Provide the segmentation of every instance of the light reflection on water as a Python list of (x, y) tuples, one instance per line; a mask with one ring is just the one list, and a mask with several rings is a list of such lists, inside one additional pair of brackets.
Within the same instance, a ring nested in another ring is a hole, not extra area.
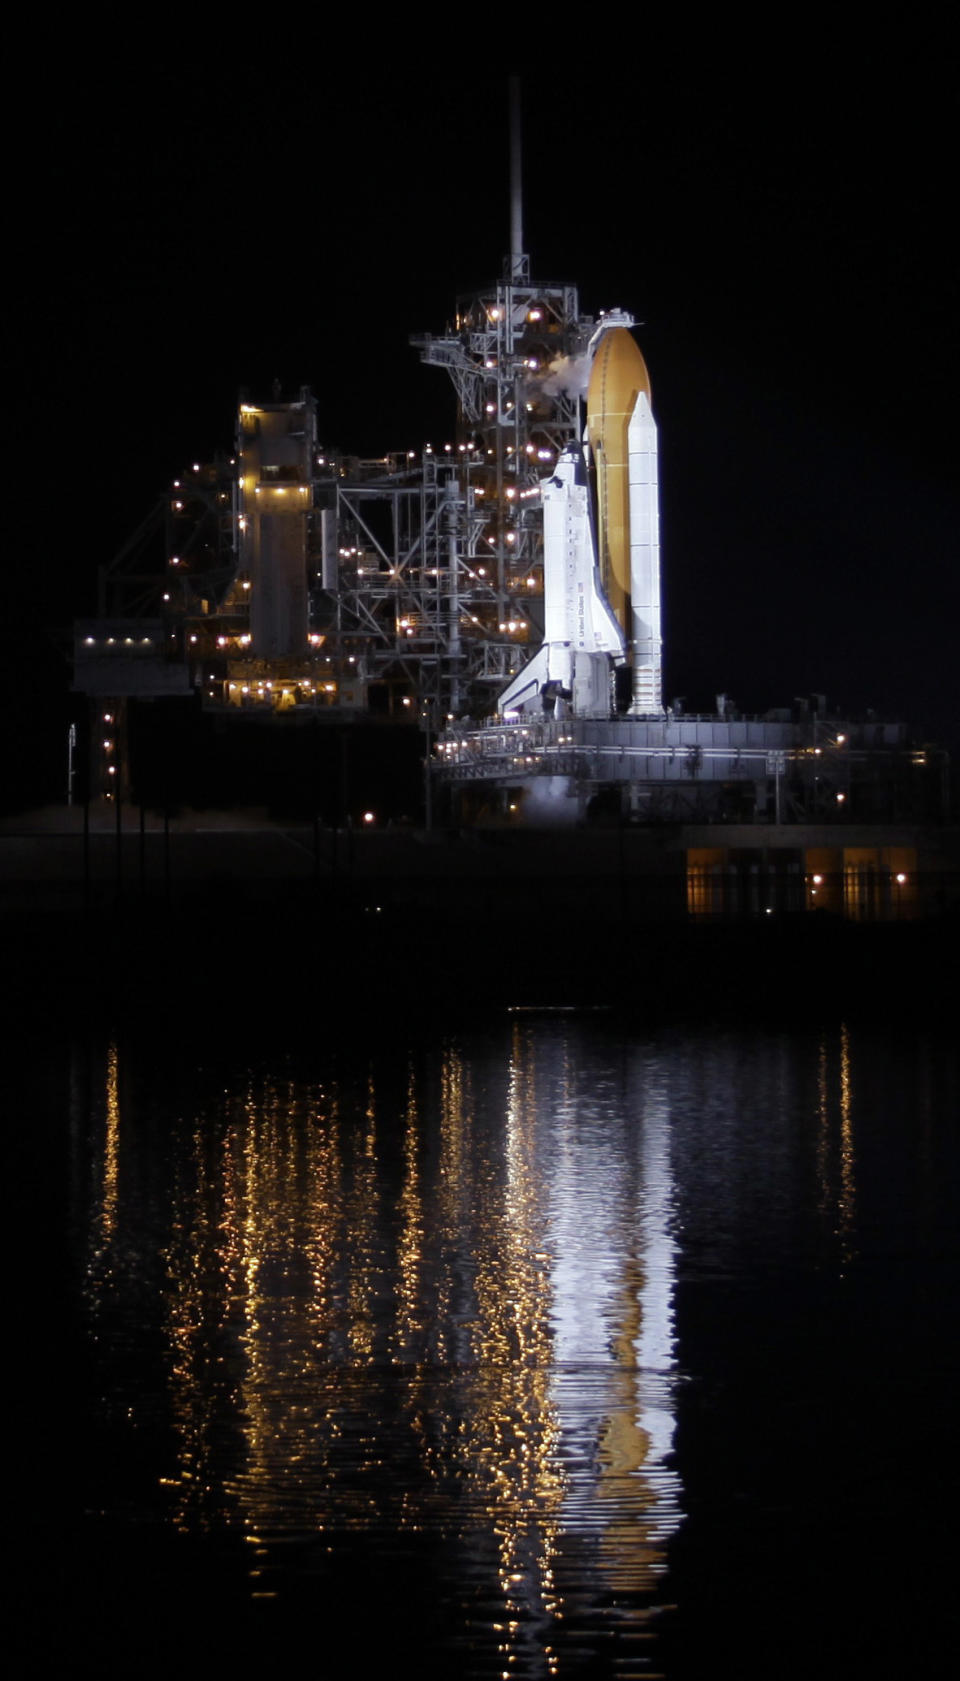
[(785, 1263), (842, 1277), (857, 1261), (862, 1235), (861, 1146), (876, 1088), (860, 1103), (855, 1050), (846, 1026), (799, 1041), (757, 1034), (674, 1035), (658, 1046), (620, 1042), (582, 1021), (525, 1020), (410, 1054), (339, 1053), (304, 1068), (266, 1062), (225, 1079), (211, 1068), (159, 1081), (131, 1048), (106, 1046), (89, 1112), (73, 1117), (90, 1148), (89, 1196), (78, 1190), (77, 1225), (84, 1235), (86, 1324), (100, 1351), (100, 1404), (110, 1418), (136, 1414), (155, 1427), (146, 1516), (186, 1534), (243, 1539), (250, 1601), (281, 1601), (310, 1581), (321, 1591), (341, 1555), (388, 1574), (406, 1557), (424, 1560), (435, 1636), (459, 1674), (658, 1674), (658, 1615), (674, 1595), (666, 1576), (668, 1543), (681, 1532), (684, 1499), (673, 1449), (680, 1379), (675, 1319), (678, 1278), (713, 1283)]
[[(655, 1604), (666, 1540), (680, 1520), (679, 1485), (667, 1462), (672, 1442), (672, 1197), (667, 1109), (658, 1083), (626, 1080), (631, 1100), (614, 1115), (602, 1079), (595, 1090), (566, 1031), (515, 1025), (483, 1062), (448, 1043), (438, 1058), (407, 1067), (402, 1091), (395, 1079), (317, 1083), (254, 1073), (199, 1113), (168, 1117), (153, 1160), (141, 1115), (124, 1115), (118, 1093), (118, 1047), (106, 1051), (101, 1193), (88, 1213), (90, 1316), (111, 1316), (128, 1277), (156, 1269), (156, 1313), (163, 1329), (166, 1399), (176, 1444), (175, 1462), (160, 1475), (170, 1521), (182, 1528), (241, 1527), (249, 1540), (251, 1592), (283, 1595), (291, 1541), (302, 1544), (297, 1569), (323, 1568), (319, 1539), (349, 1531), (437, 1533), (451, 1544), (453, 1591), (465, 1542), (491, 1575), (478, 1591), (500, 1660), (550, 1669), (563, 1646), (564, 1555), (574, 1540), (590, 1540), (590, 1592), (622, 1596), (615, 1620), (621, 1645)], [(159, 1239), (157, 1258), (129, 1252)]]

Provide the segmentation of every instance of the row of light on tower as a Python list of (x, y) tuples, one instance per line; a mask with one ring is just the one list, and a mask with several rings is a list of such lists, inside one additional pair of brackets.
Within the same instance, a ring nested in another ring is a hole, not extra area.
[[(102, 639), (106, 646), (152, 646), (153, 640), (149, 635), (138, 638), (128, 636), (121, 638), (110, 635)], [(98, 639), (92, 635), (86, 635), (83, 640), (86, 646), (96, 645)]]
[(337, 684), (330, 682), (314, 685), (311, 679), (302, 677), (286, 684), (276, 684), (271, 680), (243, 684), (236, 681), (228, 681), (229, 692), (239, 692), (243, 694), (254, 693), (261, 697), (273, 696), (273, 692), (284, 698), (292, 697), (297, 687), (308, 693), (335, 693)]
[[(506, 317), (507, 311), (498, 305), (494, 305), (487, 308), (488, 319), (492, 322), (499, 322)], [(525, 317), (526, 321), (532, 324), (539, 322), (543, 318), (544, 310), (538, 306), (531, 306), (526, 312)]]

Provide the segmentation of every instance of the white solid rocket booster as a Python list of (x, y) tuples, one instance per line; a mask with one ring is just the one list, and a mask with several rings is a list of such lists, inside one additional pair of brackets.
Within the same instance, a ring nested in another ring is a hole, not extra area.
[(648, 715), (662, 710), (660, 580), (657, 432), (647, 392), (640, 390), (628, 427), (630, 532), (631, 630), (633, 675), (631, 712)]

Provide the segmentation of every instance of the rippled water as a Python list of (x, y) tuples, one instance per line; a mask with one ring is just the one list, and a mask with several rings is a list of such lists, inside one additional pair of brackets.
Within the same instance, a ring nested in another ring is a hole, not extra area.
[(69, 1309), (53, 1387), (60, 1518), (39, 1516), (45, 1615), (33, 1616), (27, 1645), (62, 1674), (94, 1650), (102, 1672), (259, 1673), (295, 1668), (319, 1675), (391, 1672), (476, 1676), (879, 1675), (888, 1660), (937, 1674), (949, 1624), (931, 1498), (952, 1467), (957, 1283), (957, 1059), (943, 1038), (832, 1027), (786, 1033), (675, 1028), (628, 1036), (601, 1017), (515, 1016), (408, 1048), (373, 1036), (271, 1052), (57, 1036), (37, 1047), (36, 1150), (69, 1209)]

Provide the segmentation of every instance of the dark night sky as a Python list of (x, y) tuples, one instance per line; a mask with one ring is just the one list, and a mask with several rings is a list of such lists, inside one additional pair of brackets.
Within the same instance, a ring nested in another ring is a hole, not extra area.
[[(554, 49), (524, 66), (526, 241), (535, 277), (578, 282), (586, 311), (620, 304), (638, 315), (660, 429), (667, 692), (705, 709), (721, 689), (752, 710), (822, 689), (834, 703), (908, 717), (935, 739), (954, 735), (957, 509), (953, 407), (957, 377), (952, 76), (935, 41), (874, 37), (846, 51), (720, 39), (691, 47), (606, 35), (563, 68)], [(506, 94), (504, 76), (380, 53), (373, 66), (302, 43), (282, 53), (251, 35), (248, 52), (187, 37), (118, 59), (87, 37), (46, 66), (36, 121), (8, 141), (19, 161), (8, 204), (23, 295), (11, 315), (13, 406), (33, 508), (18, 532), (10, 636), (46, 671), (57, 665), (44, 629), (92, 607), (96, 563), (117, 548), (176, 471), (230, 443), (238, 386), (266, 395), (272, 379), (317, 391), (324, 443), (365, 454), (444, 440), (453, 430), (453, 389), (406, 345), (410, 331), (443, 329), (457, 293), (498, 274), (507, 236)], [(471, 63), (466, 36), (454, 52)]]

